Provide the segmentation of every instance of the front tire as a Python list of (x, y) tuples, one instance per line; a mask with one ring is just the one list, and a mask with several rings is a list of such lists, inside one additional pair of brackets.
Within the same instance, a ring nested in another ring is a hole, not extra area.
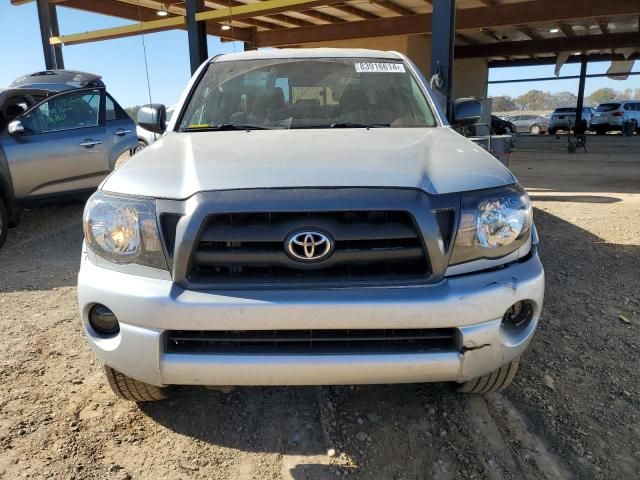
[(0, 248), (6, 240), (8, 232), (9, 224), (9, 218), (6, 206), (5, 205), (4, 200), (0, 196)]
[(477, 394), (482, 394), (491, 393), (503, 390), (509, 386), (515, 377), (518, 367), (519, 361), (519, 357), (489, 374), (484, 376), (464, 383), (459, 386), (457, 390), (462, 393)]
[(129, 150), (130, 156), (132, 156), (148, 146), (147, 142), (146, 141), (142, 139), (138, 139), (138, 141), (135, 147)]
[(535, 124), (530, 127), (530, 134), (534, 135), (538, 135), (541, 133), (541, 129), (540, 125)]
[(108, 384), (116, 396), (123, 399), (138, 402), (146, 402), (163, 400), (167, 398), (166, 389), (138, 381), (129, 377), (104, 364), (104, 369)]
[(548, 134), (551, 135), (555, 135), (557, 131), (557, 129), (552, 127), (551, 126), (548, 130)]

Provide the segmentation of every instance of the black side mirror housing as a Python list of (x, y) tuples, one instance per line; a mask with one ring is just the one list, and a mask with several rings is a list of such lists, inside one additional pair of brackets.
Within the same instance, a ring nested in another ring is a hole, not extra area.
[(480, 101), (472, 98), (462, 98), (454, 101), (452, 124), (455, 127), (463, 127), (473, 125), (480, 121), (482, 114), (482, 105)]
[(166, 129), (166, 107), (161, 104), (148, 104), (141, 106), (137, 113), (137, 121), (140, 126), (145, 129), (155, 133), (162, 134)]

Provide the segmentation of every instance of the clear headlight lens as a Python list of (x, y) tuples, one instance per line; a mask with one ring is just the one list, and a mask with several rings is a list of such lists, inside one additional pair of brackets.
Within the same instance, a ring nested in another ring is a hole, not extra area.
[(462, 203), (462, 208), (458, 230), (450, 263), (456, 264), (484, 258), (493, 259), (502, 257), (516, 250), (525, 243), (529, 235), (532, 223), (532, 207), (526, 191), (518, 185), (481, 192), (475, 192), (468, 194), (463, 194)]
[(118, 196), (97, 192), (89, 199), (84, 212), (83, 225), (86, 244), (94, 253), (114, 263), (127, 264), (133, 263), (166, 270), (167, 265), (162, 248), (156, 217), (154, 200)]

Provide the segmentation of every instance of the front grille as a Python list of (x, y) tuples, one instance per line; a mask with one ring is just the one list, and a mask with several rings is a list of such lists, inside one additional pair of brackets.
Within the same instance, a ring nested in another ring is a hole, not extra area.
[[(188, 280), (192, 283), (239, 283), (245, 285), (249, 283), (320, 282), (341, 283), (421, 279), (429, 274), (429, 264), (420, 235), (411, 215), (403, 211), (350, 211), (346, 212), (316, 212), (240, 213), (211, 215), (206, 220), (191, 258)], [(326, 232), (335, 240), (335, 250), (326, 260), (315, 263), (298, 262), (285, 253), (285, 239), (293, 232), (304, 229)]]
[(457, 338), (456, 329), (377, 329), (355, 330), (276, 330), (254, 331), (166, 331), (166, 353), (223, 354), (356, 354), (377, 353), (424, 353), (442, 351), (452, 351), (457, 349)]

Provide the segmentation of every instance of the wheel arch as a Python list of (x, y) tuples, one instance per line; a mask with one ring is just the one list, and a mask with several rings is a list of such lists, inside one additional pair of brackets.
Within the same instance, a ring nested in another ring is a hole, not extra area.
[(14, 192), (7, 160), (1, 147), (0, 148), (0, 197), (3, 201), (7, 210), (8, 215), (11, 216), (14, 210)]

